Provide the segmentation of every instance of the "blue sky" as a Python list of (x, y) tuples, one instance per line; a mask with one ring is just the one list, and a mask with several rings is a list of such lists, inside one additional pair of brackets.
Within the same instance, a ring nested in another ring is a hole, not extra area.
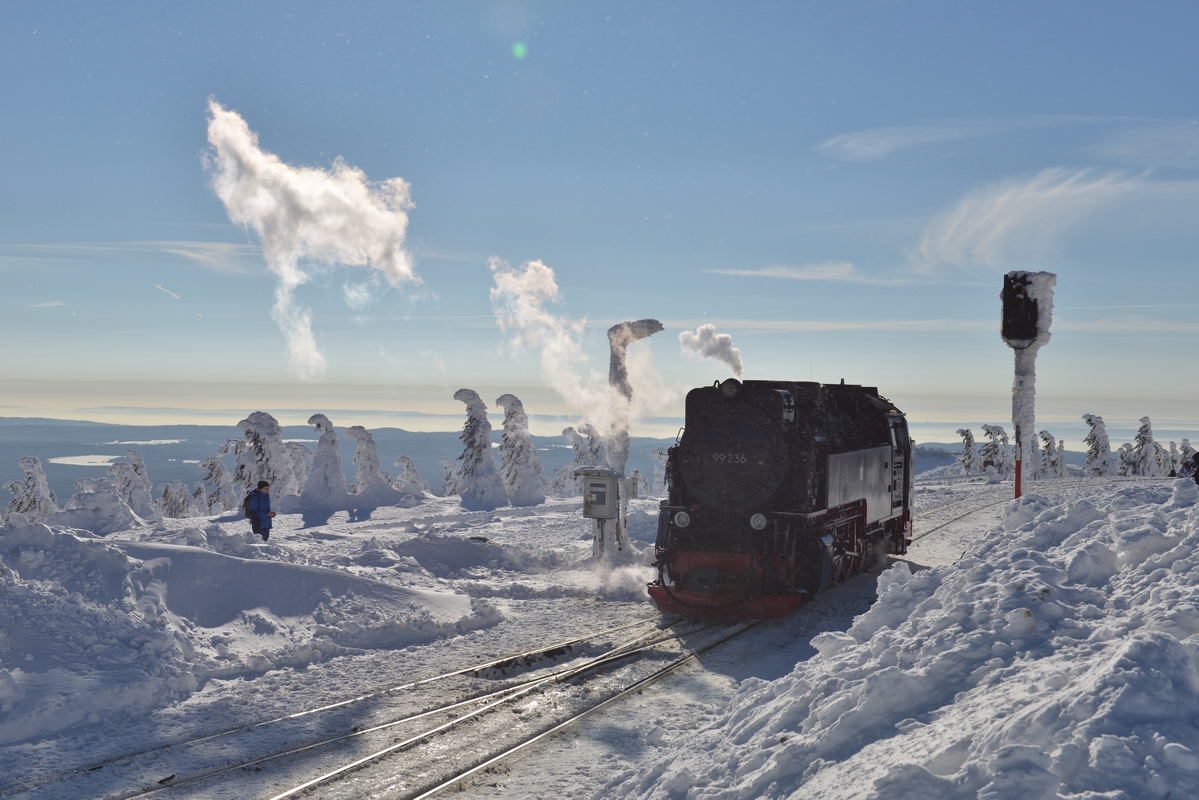
[[(1011, 268), (1058, 273), (1053, 341), (1038, 356), (1038, 418), (1049, 429), (1075, 436), (1082, 412), (1102, 414), (1115, 433), (1150, 414), (1160, 434), (1199, 435), (1194, 369), (1199, 322), (1199, 114), (1194, 83), (1199, 6), (1186, 3), (543, 3), (505, 1), (470, 3), (48, 3), (0, 5), (0, 309), (4, 346), (0, 414), (150, 422), (233, 422), (258, 407), (296, 423), (312, 412), (414, 428), (456, 428), (455, 389), (517, 393), (535, 417), (578, 413), (549, 388), (535, 351), (515, 348), (495, 320), (489, 257), (517, 266), (537, 258), (553, 269), (562, 295), (552, 313), (588, 324), (582, 343), (594, 369), (606, 373), (608, 324), (656, 316), (668, 330), (633, 348), (651, 352), (662, 398), (636, 431), (673, 432), (685, 389), (728, 376), (723, 366), (682, 357), (677, 334), (709, 321), (741, 348), (747, 377), (875, 384), (910, 414), (920, 439), (945, 441), (954, 427), (1010, 421), (1011, 353), (998, 338), (1000, 276)], [(301, 382), (271, 311), (276, 284), (253, 232), (232, 222), (206, 171), (210, 98), (239, 114), (268, 151), (289, 165), (329, 169), (338, 156), (376, 182), (401, 177), (412, 189), (404, 244), (421, 283), (373, 284), (368, 304), (351, 308), (343, 294), (370, 270), (309, 265), (310, 282), (295, 289), (327, 364), (321, 380)]]

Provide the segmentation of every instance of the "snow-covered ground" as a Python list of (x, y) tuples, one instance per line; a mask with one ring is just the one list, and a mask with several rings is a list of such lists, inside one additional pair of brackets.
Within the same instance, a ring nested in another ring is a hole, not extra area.
[[(764, 623), (666, 679), (460, 786), (467, 797), (1127, 798), (1199, 796), (1199, 509), (1199, 488), (1193, 481), (1104, 479), (1041, 482), (1017, 503), (1006, 499), (1012, 485), (926, 479), (917, 488), (917, 539), (909, 555), (835, 587), (785, 620)], [(636, 558), (619, 570), (597, 570), (579, 502), (554, 500), (538, 506), (469, 513), (451, 499), (426, 497), (412, 508), (381, 508), (361, 522), (341, 511), (325, 524), (306, 528), (300, 515), (281, 515), (268, 545), (257, 540), (239, 516), (169, 520), (104, 536), (19, 522), (0, 532), (0, 792), (13, 796), (77, 797), (80, 785), (38, 782), (130, 752), (203, 735), (656, 614), (642, 591), (650, 576), (656, 500), (633, 501), (631, 519)]]

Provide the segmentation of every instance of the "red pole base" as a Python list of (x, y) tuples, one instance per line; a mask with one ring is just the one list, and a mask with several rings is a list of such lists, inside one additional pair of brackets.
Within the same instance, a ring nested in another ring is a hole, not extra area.
[(1018, 499), (1021, 497), (1021, 487), (1022, 465), (1021, 461), (1017, 460), (1015, 464), (1015, 498)]

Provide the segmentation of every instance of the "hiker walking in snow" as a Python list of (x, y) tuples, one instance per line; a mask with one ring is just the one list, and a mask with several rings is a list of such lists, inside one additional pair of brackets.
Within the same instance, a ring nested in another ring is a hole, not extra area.
[(257, 489), (248, 494), (243, 504), (246, 517), (250, 520), (253, 533), (261, 536), (264, 542), (268, 540), (273, 518), (277, 514), (270, 508), (270, 484), (266, 481), (260, 480), (257, 485)]

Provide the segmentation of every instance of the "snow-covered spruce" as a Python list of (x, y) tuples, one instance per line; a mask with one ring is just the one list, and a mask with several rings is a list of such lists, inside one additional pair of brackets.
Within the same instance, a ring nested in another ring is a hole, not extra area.
[(502, 480), (496, 469), (492, 452), (491, 427), (487, 417), (487, 407), (476, 391), (468, 389), (459, 389), (453, 397), (466, 405), (467, 418), (460, 438), (464, 444), (464, 449), (459, 459), (460, 463), (455, 478), (462, 506), (470, 510), (490, 510), (506, 504), (509, 500)]
[[(255, 411), (237, 425), (245, 437), (246, 449), (238, 458), (243, 488), (247, 492), (255, 488), (258, 480), (266, 480), (271, 486), (272, 495), (278, 497), (298, 494), (303, 484), (297, 477), (297, 464), (303, 461), (296, 456), (294, 448), (290, 448), (282, 441), (282, 429), (276, 419), (267, 412)], [(299, 446), (311, 455), (311, 451), (301, 445)]]
[(1010, 451), (1008, 436), (1004, 428), (997, 425), (983, 425), (982, 430), (988, 435), (988, 440), (983, 446), (979, 454), (980, 462), (980, 468), (984, 470), (993, 469), (998, 476), (1005, 479), (1011, 477), (1013, 472), (1013, 457)]
[(512, 506), (532, 506), (544, 502), (547, 483), (540, 456), (530, 434), (527, 415), (520, 400), (512, 394), (505, 394), (496, 399), (496, 405), (504, 409), (503, 431), (499, 448), (501, 461), (500, 474)]
[(429, 485), (420, 475), (413, 460), (408, 455), (400, 455), (393, 461), (393, 466), (400, 468), (400, 472), (392, 480), (392, 486), (398, 491), (415, 495), (427, 495), (431, 493)]
[(1084, 470), (1085, 474), (1096, 476), (1104, 476), (1112, 474), (1114, 468), (1110, 442), (1103, 418), (1099, 416), (1090, 414), (1083, 414), (1082, 418), (1089, 427), (1089, 431), (1083, 442), (1088, 447)]
[(343, 507), (347, 490), (339, 448), (339, 442), (336, 430), (326, 415), (320, 413), (311, 415), (308, 421), (319, 435), (316, 454), (301, 492), (302, 499), (307, 503), (318, 506)]
[(205, 471), (204, 481), (212, 488), (208, 494), (208, 515), (218, 514), (238, 507), (242, 499), (232, 477), (220, 457), (210, 457), (200, 461), (198, 466)]
[(149, 478), (144, 459), (139, 451), (131, 449), (124, 453), (129, 462), (115, 462), (108, 468), (107, 473), (117, 492), (134, 513), (144, 520), (157, 520), (161, 515), (154, 499), (154, 488)]
[(5, 519), (15, 514), (22, 514), (30, 522), (42, 522), (59, 511), (55, 494), (49, 487), (39, 459), (33, 456), (24, 456), (19, 461), (19, 466), (24, 472), (22, 480), (5, 483), (5, 487), (14, 495), (5, 510)]
[(976, 445), (972, 430), (965, 428), (956, 430), (957, 434), (963, 438), (963, 449), (959, 457), (959, 463), (962, 474), (970, 475), (978, 470), (978, 457), (976, 451)]
[(90, 532), (100, 536), (141, 527), (145, 524), (125, 501), (108, 477), (96, 478), (81, 478), (75, 482), (76, 491), (68, 501), (62, 510), (49, 518), (48, 523)]
[(439, 461), (443, 468), (443, 489), (442, 494), (447, 497), (459, 495), (458, 470), (457, 466), (452, 459), (442, 456)]
[(1153, 438), (1151, 422), (1149, 417), (1145, 416), (1140, 419), (1140, 426), (1137, 432), (1129, 459), (1129, 475), (1149, 477), (1158, 477), (1163, 474), (1161, 470), (1161, 463), (1160, 446)]

